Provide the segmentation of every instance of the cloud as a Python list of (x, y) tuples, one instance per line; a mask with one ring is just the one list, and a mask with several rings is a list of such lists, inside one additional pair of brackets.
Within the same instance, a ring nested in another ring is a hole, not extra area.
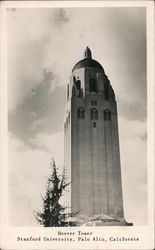
[(44, 77), (43, 81), (34, 88), (29, 93), (25, 98), (22, 103), (13, 110), (9, 111), (8, 127), (11, 132), (18, 138), (28, 145), (33, 149), (42, 147), (36, 141), (36, 137), (38, 133), (43, 132), (47, 133), (52, 134), (63, 129), (63, 118), (65, 103), (65, 88), (61, 88), (57, 86), (57, 79), (53, 73), (45, 70), (44, 73)]
[[(30, 89), (34, 88), (42, 81), (44, 76), (43, 71), (45, 67), (50, 71), (54, 72), (58, 77), (60, 70), (57, 71), (56, 69), (60, 61), (58, 56), (61, 52), (61, 44), (59, 50), (55, 46), (55, 45), (63, 42), (61, 38), (63, 31), (64, 25), (68, 22), (68, 18), (65, 10), (57, 8), (53, 9), (46, 9), (43, 11), (40, 9), (18, 9), (14, 12), (8, 12), (7, 18), (8, 24), (8, 31), (7, 33), (8, 43), (8, 104), (9, 110), (12, 110), (18, 106), (29, 93)], [(59, 84), (61, 84), (61, 73), (60, 75)], [(51, 55), (50, 50), (53, 54)]]
[[(41, 130), (49, 133), (53, 133), (62, 130), (65, 101), (65, 85), (68, 83), (72, 67), (82, 57), (84, 46), (90, 44), (92, 49), (94, 48), (93, 56), (102, 63), (116, 93), (116, 98), (118, 101), (119, 114), (126, 119), (142, 120), (146, 119), (146, 48), (144, 8), (118, 8), (94, 9), (85, 8), (69, 9), (62, 9), (56, 8), (43, 10), (37, 9), (17, 9), (16, 13), (9, 15), (8, 19), (9, 27), (8, 31), (9, 63), (8, 95), (9, 107), (9, 128), (16, 136), (20, 138), (32, 147), (37, 147), (32, 142), (35, 137)], [(44, 70), (46, 68), (46, 77)]]
[(146, 119), (147, 111), (147, 107), (143, 105), (142, 105), (136, 101), (130, 102), (126, 100), (124, 100), (120, 98), (118, 101), (119, 110), (119, 114), (121, 117), (127, 119), (125, 120), (130, 120), (145, 121)]
[(17, 9), (15, 13), (9, 13), (8, 18), (8, 40), (9, 86), (8, 90), (9, 109), (13, 109), (22, 102), (25, 97), (33, 87), (35, 88), (43, 79), (43, 69), (45, 68), (58, 76), (58, 85), (66, 85), (69, 80), (71, 69), (78, 60), (82, 59), (83, 51), (88, 44), (92, 50), (94, 56), (103, 66), (116, 92), (118, 98), (121, 96), (125, 100), (134, 102), (139, 94), (142, 101), (141, 105), (146, 105), (146, 31), (145, 8), (75, 8), (52, 8), (50, 9)]

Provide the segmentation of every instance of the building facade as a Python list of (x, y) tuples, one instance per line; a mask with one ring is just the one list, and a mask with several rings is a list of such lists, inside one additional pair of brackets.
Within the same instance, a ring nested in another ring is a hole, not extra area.
[(124, 221), (121, 173), (119, 144), (117, 110), (117, 105), (114, 92), (109, 80), (105, 73), (103, 68), (100, 63), (92, 59), (91, 50), (87, 47), (84, 53), (84, 59), (78, 62), (73, 68), (69, 84), (67, 86), (67, 98), (65, 120), (64, 126), (65, 156), (65, 166), (68, 179), (71, 183), (70, 191), (68, 188), (66, 202), (70, 213), (77, 213), (80, 218), (93, 218), (96, 216), (106, 216), (110, 218), (116, 218)]

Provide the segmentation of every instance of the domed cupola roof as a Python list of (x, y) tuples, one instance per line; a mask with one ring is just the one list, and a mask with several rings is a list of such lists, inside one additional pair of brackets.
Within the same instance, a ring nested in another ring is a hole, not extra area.
[(84, 56), (85, 58), (77, 63), (73, 68), (72, 72), (76, 70), (77, 69), (81, 68), (90, 67), (95, 68), (103, 72), (104, 72), (104, 70), (101, 64), (95, 60), (93, 58), (92, 60), (91, 50), (87, 47), (84, 53)]

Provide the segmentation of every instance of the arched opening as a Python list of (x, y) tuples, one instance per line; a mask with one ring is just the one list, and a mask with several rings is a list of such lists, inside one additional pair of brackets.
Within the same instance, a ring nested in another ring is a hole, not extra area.
[(86, 118), (85, 117), (85, 112), (83, 108), (81, 112), (82, 112), (82, 119)]
[(95, 119), (98, 120), (98, 113), (96, 109), (95, 114)]
[(80, 108), (77, 109), (77, 118), (80, 119), (84, 119), (85, 117), (85, 110), (84, 109), (80, 107)]
[(104, 86), (105, 88), (105, 99), (108, 100), (109, 98), (109, 84), (107, 83), (106, 82)]
[(92, 92), (96, 92), (97, 94), (97, 84), (95, 79), (90, 79), (89, 82), (89, 91)]
[(80, 118), (80, 108), (78, 108), (77, 113), (77, 118)]
[(81, 81), (79, 80), (76, 81), (76, 86), (79, 91), (80, 91), (81, 87)]
[(98, 120), (98, 111), (96, 109), (92, 109), (91, 112), (91, 120)]
[(75, 85), (76, 83), (76, 78), (77, 77), (73, 76), (73, 81)]
[(111, 111), (109, 110), (104, 110), (104, 119), (105, 121), (108, 120), (110, 121), (111, 119)]

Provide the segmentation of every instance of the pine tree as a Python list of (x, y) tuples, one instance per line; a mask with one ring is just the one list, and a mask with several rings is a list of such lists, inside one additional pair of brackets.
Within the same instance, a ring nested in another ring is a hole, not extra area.
[(56, 166), (54, 160), (52, 160), (51, 164), (50, 164), (52, 172), (47, 180), (46, 193), (44, 197), (42, 197), (43, 203), (43, 211), (41, 212), (35, 211), (35, 217), (38, 222), (45, 227), (52, 227), (69, 226), (69, 223), (65, 221), (66, 217), (66, 214), (64, 213), (65, 209), (65, 207), (60, 204), (60, 199), (66, 186), (67, 186), (65, 179), (65, 175), (64, 171), (61, 177), (59, 177)]

